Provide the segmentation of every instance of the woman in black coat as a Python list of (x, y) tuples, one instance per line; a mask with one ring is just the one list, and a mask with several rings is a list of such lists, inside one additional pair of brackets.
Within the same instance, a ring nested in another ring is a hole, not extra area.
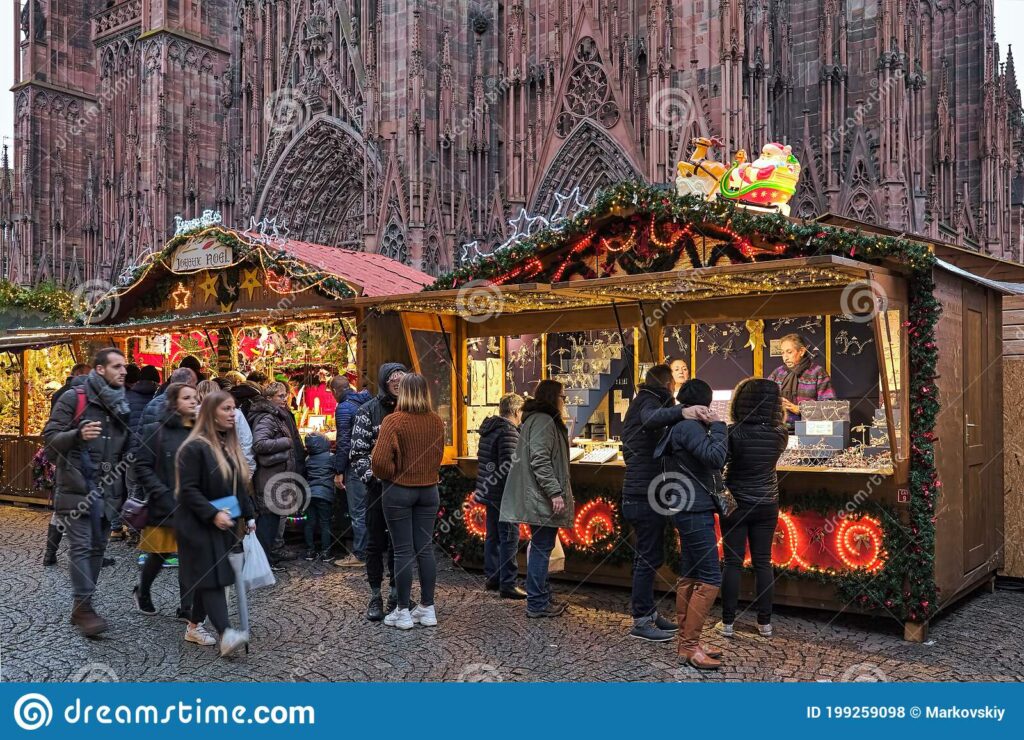
[(726, 484), (736, 500), (739, 508), (721, 522), (724, 545), (725, 565), (721, 595), (723, 616), (718, 628), (723, 635), (731, 637), (736, 614), (741, 568), (748, 541), (755, 575), (757, 622), (760, 633), (764, 636), (772, 635), (771, 619), (773, 595), (773, 574), (771, 560), (771, 550), (779, 514), (779, 490), (776, 465), (788, 443), (788, 432), (784, 422), (781, 393), (777, 382), (766, 379), (749, 378), (741, 382), (734, 391), (730, 412), (732, 423), (729, 429), (729, 460), (726, 476)]
[(252, 450), (257, 466), (253, 483), (259, 516), (257, 535), (263, 548), (273, 563), (276, 559), (271, 553), (282, 514), (296, 513), (305, 505), (304, 501), (290, 499), (305, 474), (304, 466), (306, 453), (292, 413), (288, 406), (288, 387), (282, 382), (272, 382), (263, 389), (263, 396), (253, 401), (250, 410), (250, 422), (253, 438)]
[[(177, 507), (175, 513), (175, 528), (179, 546), (180, 567), (193, 592), (192, 623), (200, 623), (208, 616), (221, 637), (220, 650), (222, 656), (227, 656), (248, 642), (248, 633), (231, 628), (224, 588), (235, 583), (235, 574), (228, 557), (230, 552), (240, 550), (243, 533), (255, 530), (254, 513), (249, 486), (250, 474), (235, 432), (235, 402), (229, 393), (219, 391), (204, 398), (194, 430), (177, 455)], [(217, 506), (212, 502), (236, 497), (235, 512), (229, 501), (223, 501)]]
[[(715, 530), (715, 504), (712, 495), (725, 464), (728, 450), (726, 425), (709, 410), (706, 421), (685, 419), (674, 425), (655, 453), (663, 461), (663, 477), (659, 484), (666, 496), (671, 492), (673, 517), (680, 539), (681, 577), (677, 585), (676, 606), (679, 635), (677, 653), (697, 669), (715, 669), (721, 666), (715, 655), (700, 644), (702, 629), (720, 588), (721, 574)], [(711, 406), (712, 388), (705, 382), (694, 378), (683, 385), (677, 397), (684, 406)]]
[[(133, 599), (136, 609), (145, 615), (154, 615), (158, 612), (151, 599), (151, 587), (167, 559), (178, 551), (174, 528), (176, 456), (194, 426), (197, 401), (195, 389), (182, 383), (171, 383), (166, 390), (167, 412), (162, 420), (145, 425), (141, 430), (142, 443), (136, 448), (135, 478), (147, 503), (148, 523), (141, 533), (139, 548), (147, 554), (142, 569), (139, 583), (133, 590)], [(180, 603), (177, 614), (179, 618), (188, 618), (191, 612), (191, 596), (178, 568)], [(189, 623), (185, 640), (211, 646), (216, 641), (199, 625)]]

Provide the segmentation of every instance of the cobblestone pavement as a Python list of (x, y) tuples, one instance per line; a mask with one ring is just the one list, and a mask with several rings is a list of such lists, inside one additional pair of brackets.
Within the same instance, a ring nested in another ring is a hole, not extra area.
[(628, 592), (619, 588), (555, 586), (571, 604), (567, 616), (553, 620), (527, 620), (522, 602), (504, 601), (482, 590), (482, 578), (439, 559), (438, 628), (401, 631), (363, 620), (366, 592), (362, 571), (297, 561), (289, 564), (275, 587), (252, 594), (253, 641), (250, 655), (224, 660), (214, 650), (183, 642), (183, 625), (172, 618), (177, 589), (174, 570), (159, 576), (153, 595), (162, 615), (148, 618), (131, 610), (130, 592), (136, 578), (136, 550), (117, 542), (107, 550), (118, 562), (104, 571), (95, 605), (113, 626), (100, 640), (86, 640), (68, 622), (70, 594), (65, 543), (60, 550), (58, 567), (40, 566), (48, 514), (41, 511), (0, 505), (0, 680), (13, 681), (123, 680), (128, 681), (449, 681), (453, 680), (684, 681), (949, 680), (1024, 681), (1024, 645), (1019, 630), (1024, 618), (1024, 594), (1004, 592), (972, 596), (933, 625), (929, 645), (902, 642), (900, 625), (890, 622), (783, 608), (774, 620), (776, 635), (770, 639), (757, 637), (752, 618), (738, 624), (741, 634), (731, 642), (706, 629), (706, 639), (727, 651), (723, 670), (705, 675), (676, 663), (673, 643), (653, 644), (628, 638)]

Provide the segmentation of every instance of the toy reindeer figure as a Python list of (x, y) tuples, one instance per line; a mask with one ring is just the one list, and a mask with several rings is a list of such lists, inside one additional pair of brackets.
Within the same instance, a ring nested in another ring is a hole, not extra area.
[(713, 200), (718, 189), (719, 183), (724, 173), (728, 169), (728, 165), (709, 158), (709, 148), (721, 146), (723, 142), (717, 137), (706, 138), (699, 137), (691, 140), (691, 145), (694, 149), (688, 160), (678, 162), (677, 167), (677, 176), (675, 182), (678, 196), (693, 194)]

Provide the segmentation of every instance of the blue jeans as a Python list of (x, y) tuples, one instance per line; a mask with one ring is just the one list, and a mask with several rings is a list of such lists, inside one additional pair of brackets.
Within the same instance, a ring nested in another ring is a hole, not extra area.
[(526, 582), (527, 600), (527, 609), (534, 612), (544, 610), (549, 604), (551, 600), (551, 593), (548, 581), (548, 574), (550, 557), (558, 531), (558, 527), (531, 526), (532, 536), (528, 557)]
[(307, 549), (314, 550), (314, 530), (318, 525), (320, 529), (321, 539), (320, 552), (327, 553), (331, 546), (331, 523), (333, 512), (333, 502), (320, 498), (312, 497), (306, 512), (306, 519), (304, 527), (305, 542)]
[(277, 537), (278, 527), (283, 517), (270, 511), (263, 511), (258, 515), (255, 532), (258, 540), (268, 557), (273, 549), (275, 541)]
[(646, 499), (623, 499), (621, 510), (623, 517), (632, 527), (635, 533), (631, 606), (633, 619), (641, 619), (652, 616), (655, 612), (654, 585), (657, 570), (664, 564), (664, 537), (668, 516), (655, 511)]
[(487, 501), (486, 506), (486, 536), (484, 550), (484, 573), (487, 580), (496, 580), (501, 590), (515, 589), (518, 570), (517, 555), (519, 540), (519, 524), (500, 522), (500, 507)]
[(718, 554), (714, 515), (713, 511), (701, 512), (682, 511), (674, 514), (673, 521), (679, 534), (681, 543), (680, 554), (681, 577), (690, 578), (709, 585), (720, 587), (722, 582), (721, 566)]
[(366, 486), (355, 474), (345, 473), (346, 496), (353, 536), (352, 552), (360, 560), (365, 561), (367, 544), (366, 511), (367, 504), (366, 495)]

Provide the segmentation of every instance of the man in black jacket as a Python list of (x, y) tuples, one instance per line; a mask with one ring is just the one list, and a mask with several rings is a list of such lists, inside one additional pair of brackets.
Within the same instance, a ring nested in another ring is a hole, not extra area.
[(526, 591), (516, 585), (517, 565), (516, 557), (519, 541), (519, 526), (514, 523), (500, 522), (501, 502), (508, 474), (516, 458), (524, 398), (514, 393), (503, 395), (499, 402), (499, 415), (486, 418), (479, 428), (478, 469), (475, 498), (486, 506), (486, 533), (484, 555), (485, 590), (499, 590), (501, 597), (521, 600), (527, 597)]
[(653, 452), (664, 430), (685, 418), (704, 419), (708, 413), (707, 407), (685, 407), (675, 404), (673, 375), (669, 366), (660, 363), (648, 371), (625, 415), (622, 436), (622, 449), (626, 467), (623, 488), (622, 515), (635, 532), (635, 550), (633, 567), (631, 607), (634, 625), (630, 635), (645, 640), (663, 642), (672, 640), (677, 624), (659, 615), (654, 602), (654, 583), (657, 571), (664, 562), (664, 533), (672, 513), (672, 490), (663, 491), (653, 483), (662, 470)]
[(126, 363), (124, 355), (114, 347), (98, 351), (93, 363), (93, 368), (83, 386), (84, 394), (80, 402), (78, 391), (65, 393), (54, 407), (43, 431), (48, 456), (56, 466), (54, 502), (60, 524), (68, 534), (74, 602), (71, 619), (84, 635), (92, 637), (106, 630), (107, 622), (95, 612), (91, 602), (102, 564), (114, 502), (121, 501), (129, 437), (129, 409), (124, 393)]
[[(356, 414), (352, 430), (350, 458), (350, 473), (358, 477), (367, 487), (366, 526), (367, 530), (366, 569), (371, 592), (371, 598), (367, 607), (366, 618), (371, 621), (380, 621), (397, 606), (397, 589), (394, 580), (394, 555), (390, 547), (383, 507), (381, 482), (373, 477), (370, 467), (370, 459), (383, 419), (395, 409), (400, 382), (407, 372), (407, 368), (399, 363), (385, 363), (380, 366), (378, 377), (378, 393), (376, 397), (363, 405)], [(391, 586), (386, 613), (381, 594), (385, 551), (388, 552), (387, 563)]]
[[(44, 553), (43, 566), (52, 566), (57, 564), (57, 552), (63, 537), (63, 529), (55, 512), (48, 526), (46, 547)], [(65, 385), (55, 392), (51, 398), (51, 415), (59, 397), (68, 391), (86, 382), (90, 369), (87, 363), (78, 363), (72, 369), (71, 375), (67, 379)]]

